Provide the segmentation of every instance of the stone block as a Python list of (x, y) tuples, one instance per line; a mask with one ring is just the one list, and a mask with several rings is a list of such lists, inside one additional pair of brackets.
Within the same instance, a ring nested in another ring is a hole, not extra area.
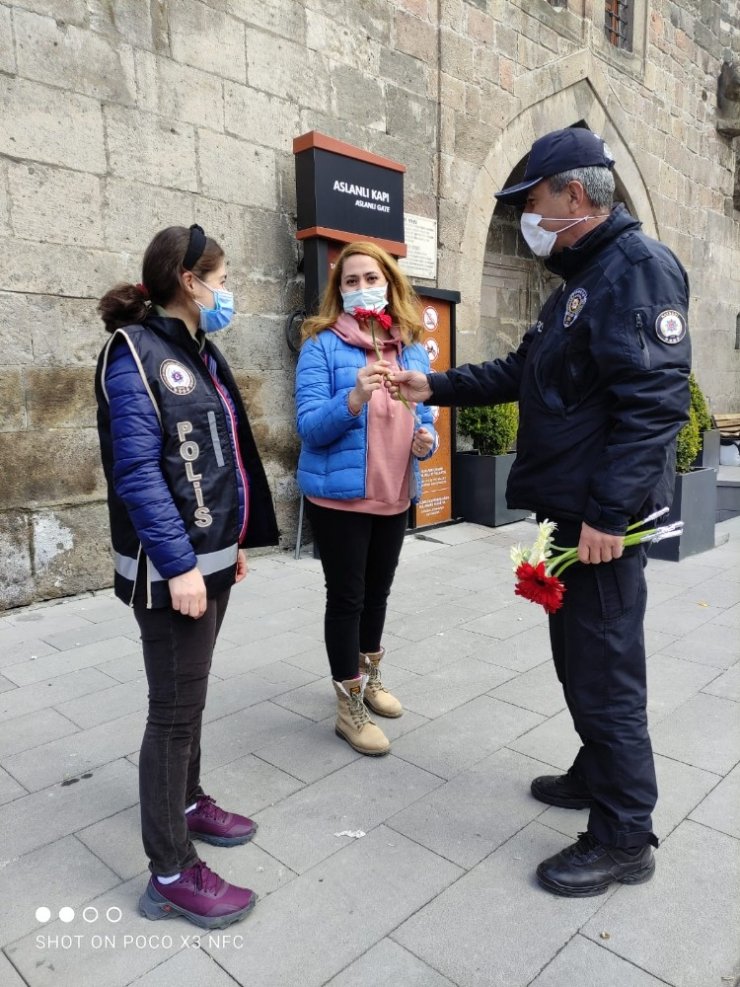
[(31, 749), (75, 733), (78, 728), (67, 718), (50, 708), (46, 708), (11, 719), (3, 723), (2, 736), (0, 740), (0, 756), (6, 764), (13, 755), (24, 753)]
[(436, 142), (437, 121), (436, 116), (436, 105), (430, 100), (415, 99), (401, 89), (386, 84), (387, 116), (386, 132), (390, 134), (426, 148), (433, 146)]
[(280, 36), (299, 44), (305, 43), (307, 13), (304, 3), (299, 0), (265, 0), (257, 4), (244, 0), (226, 0), (226, 12), (250, 25)]
[(175, 125), (162, 118), (121, 107), (108, 105), (104, 108), (111, 175), (169, 188), (198, 191), (194, 132), (190, 125), (182, 123)]
[(99, 101), (71, 92), (46, 86), (35, 82), (0, 75), (0, 152), (16, 159), (24, 158), (101, 174), (107, 170), (102, 115)]
[(134, 92), (127, 84), (119, 49), (98, 33), (59, 21), (53, 17), (46, 17), (16, 8), (14, 12), (14, 29), (19, 73), (26, 78), (58, 87), (64, 92), (77, 92), (101, 100), (130, 104), (134, 103)]
[(14, 432), (24, 429), (27, 423), (23, 378), (20, 369), (4, 368), (0, 370), (0, 405), (4, 410), (3, 416), (0, 422), (0, 432)]
[(531, 983), (531, 987), (592, 987), (596, 984), (619, 984), (619, 987), (660, 987), (664, 982), (660, 981), (617, 956), (579, 935), (575, 935)]
[(26, 790), (13, 779), (7, 772), (0, 768), (0, 806), (26, 794)]
[[(380, 53), (379, 77), (399, 87), (423, 96), (428, 96), (427, 82), (431, 69), (416, 58), (391, 48), (383, 48)], [(455, 76), (454, 72), (448, 73)]]
[(295, 104), (252, 88), (227, 81), (224, 85), (224, 106), (225, 128), (227, 132), (247, 140), (248, 142), (274, 148), (283, 152), (291, 150), (293, 138), (297, 135), (297, 113)]
[[(131, 258), (98, 250), (90, 250), (76, 246), (41, 243), (17, 239), (8, 239), (5, 243), (4, 270), (4, 287), (12, 291), (66, 296), (74, 298), (98, 298), (113, 284), (128, 277), (134, 281), (135, 269)], [(131, 265), (127, 276), (126, 268), (127, 263)]]
[(336, 16), (327, 15), (314, 11), (307, 19), (307, 31), (306, 44), (309, 49), (319, 54), (322, 59), (350, 66), (372, 78), (377, 78), (380, 61), (381, 48), (374, 36), (368, 32), (357, 30), (357, 23), (341, 23)]
[(472, 657), (467, 657), (451, 662), (445, 667), (432, 669), (414, 681), (406, 684), (401, 692), (404, 707), (428, 718), (436, 718), (494, 689), (512, 676), (512, 672)]
[[(435, 790), (389, 819), (388, 826), (408, 836), (435, 853), (469, 870), (535, 818), (542, 814), (542, 805), (530, 796), (530, 781), (539, 768), (531, 759), (503, 748)], [(495, 797), (489, 798), (481, 793), (494, 793)]]
[[(740, 724), (736, 702), (699, 693), (661, 720), (651, 732), (654, 751), (685, 763), (719, 774), (726, 774), (740, 759)], [(706, 730), (708, 722), (714, 726), (711, 731)]]
[(55, 916), (60, 907), (80, 904), (119, 883), (119, 878), (73, 836), (66, 836), (60, 840), (7, 863), (3, 871), (4, 880), (14, 889), (14, 906), (5, 917), (0, 935), (0, 944), (6, 945), (31, 932), (41, 932), (42, 928), (35, 917), (36, 908), (43, 903)]
[(567, 908), (562, 908), (562, 900), (534, 889), (533, 872), (540, 861), (561, 849), (562, 838), (536, 823), (531, 823), (466, 875), (439, 895), (393, 932), (392, 939), (455, 983), (473, 987), (509, 987), (530, 983), (543, 967), (601, 906), (601, 900), (592, 898), (570, 899)]
[(242, 82), (246, 81), (245, 26), (240, 20), (212, 7), (190, 0), (180, 0), (175, 4), (169, 4), (169, 21), (172, 55), (175, 60), (212, 73), (215, 63), (224, 77)]
[[(330, 105), (330, 77), (328, 69), (320, 56), (315, 52), (286, 40), (251, 29), (247, 29), (247, 80), (251, 86), (284, 98), (288, 93), (299, 107), (307, 107), (320, 111), (326, 111)], [(296, 72), (296, 66), (300, 66), (300, 70)], [(301, 128), (301, 132), (311, 127)]]
[(405, 760), (448, 780), (470, 768), (478, 761), (505, 745), (518, 749), (518, 739), (542, 722), (542, 716), (504, 703), (484, 695), (452, 710), (397, 741), (394, 746), (394, 752)]
[(0, 8), (0, 70), (11, 75), (15, 74), (16, 70), (16, 63), (13, 45), (13, 39), (11, 21), (11, 11), (9, 7), (4, 6)]
[(740, 766), (736, 766), (704, 799), (690, 814), (690, 819), (740, 840), (740, 820), (738, 816), (737, 807), (740, 803)]
[[(26, 512), (12, 511), (0, 511), (0, 611), (30, 603), (33, 598), (34, 586), (31, 559), (31, 551), (28, 518)], [(1, 471), (6, 477), (9, 471), (5, 468)]]
[(159, 113), (167, 119), (177, 120), (218, 131), (223, 130), (223, 117), (224, 113), (223, 94), (224, 83), (219, 76), (169, 59), (159, 59), (157, 63), (158, 81)]
[[(106, 184), (106, 194), (102, 212), (105, 240), (111, 250), (126, 250), (133, 254), (130, 272), (127, 277), (131, 280), (139, 280), (141, 260), (147, 245), (157, 231), (169, 225), (182, 225), (187, 226), (196, 221), (204, 222), (200, 210), (216, 204), (209, 200), (199, 200), (188, 192), (173, 190), (139, 182), (110, 178)], [(226, 246), (226, 242), (214, 229), (214, 236)], [(104, 334), (100, 337), (101, 347), (106, 338)], [(126, 280), (126, 276), (122, 273), (118, 278)], [(213, 227), (204, 227), (210, 232)]]
[(32, 518), (33, 532), (33, 559), (37, 593), (39, 598), (46, 599), (72, 595), (110, 585), (112, 581), (112, 566), (108, 515), (105, 503), (82, 504), (35, 513)]
[(48, 706), (60, 707), (60, 711), (67, 715), (61, 708), (62, 704), (88, 696), (94, 696), (111, 687), (111, 679), (95, 668), (85, 668), (61, 676), (5, 691), (0, 696), (0, 720), (5, 720), (36, 712)]
[(136, 48), (133, 53), (135, 83), (136, 87), (136, 105), (140, 110), (150, 113), (157, 113), (159, 108), (159, 87), (158, 60), (155, 53)]
[(102, 228), (101, 221), (102, 199), (99, 177), (80, 172), (48, 168), (40, 165), (10, 164), (8, 170), (9, 191), (12, 213), (12, 230), (18, 238), (94, 247), (102, 247)]
[(274, 208), (276, 193), (276, 176), (274, 152), (270, 149), (255, 146), (243, 140), (201, 128), (199, 132), (198, 155), (203, 192), (207, 195), (231, 202), (268, 209)]
[[(102, 498), (105, 494), (97, 434), (93, 429), (57, 429), (33, 432), (0, 433), (0, 467), (5, 477), (0, 494), (0, 508), (25, 507), (79, 499)], [(52, 464), (58, 464), (60, 468), (50, 469)]]
[(0, 808), (0, 819), (4, 834), (4, 855), (11, 859), (56, 842), (69, 834), (138, 802), (138, 773), (135, 767), (123, 758), (93, 772), (93, 776), (68, 786), (54, 785), (51, 789), (24, 796)]
[(36, 367), (50, 366), (90, 365), (95, 363), (100, 350), (107, 338), (96, 307), (97, 301), (40, 294), (14, 295), (3, 296), (0, 292), (0, 315), (6, 309), (13, 318), (11, 325), (16, 327), (19, 337), (19, 344), (28, 345), (27, 341), (33, 345), (33, 362)]
[(426, 21), (397, 9), (394, 16), (395, 40), (395, 48), (427, 64), (432, 63), (436, 58), (436, 49), (437, 43), (435, 27)]
[(153, 16), (157, 5), (152, 5), (150, 0), (129, 0), (125, 3), (112, 4), (105, 0), (88, 0), (89, 24), (93, 31), (106, 37), (114, 45), (120, 45), (122, 38), (137, 47), (151, 49), (153, 45)]
[(388, 938), (384, 938), (335, 977), (326, 983), (326, 987), (364, 987), (375, 982), (404, 985), (402, 987), (454, 987), (453, 983), (435, 971), (412, 954)]
[(79, 367), (58, 367), (28, 368), (25, 372), (25, 391), (29, 429), (50, 429), (80, 427), (93, 427), (96, 423), (96, 405), (94, 395), (94, 368)]
[(24, 9), (55, 18), (63, 22), (70, 23), (82, 26), (87, 22), (88, 10), (86, 0), (24, 0), (23, 5)]
[[(363, 71), (347, 65), (337, 65), (332, 72), (333, 103), (340, 118), (357, 119), (358, 107), (362, 107), (363, 122), (365, 126), (377, 129), (386, 129), (386, 108), (385, 104), (388, 93), (386, 87)], [(411, 134), (407, 134), (409, 139), (413, 139)]]
[[(718, 983), (735, 969), (737, 960), (736, 937), (719, 935), (718, 930), (736, 930), (740, 925), (740, 901), (735, 892), (740, 876), (740, 858), (737, 841), (687, 820), (660, 846), (655, 877), (636, 894), (615, 894), (603, 904), (598, 915), (583, 927), (582, 934), (666, 983), (696, 985)], [(610, 939), (606, 942), (599, 936), (603, 929), (609, 929)], [(644, 935), (648, 926), (652, 934)]]

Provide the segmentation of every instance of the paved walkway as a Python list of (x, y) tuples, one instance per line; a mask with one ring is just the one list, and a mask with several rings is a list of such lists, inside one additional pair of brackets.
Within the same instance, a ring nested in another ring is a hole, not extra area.
[(214, 664), (203, 738), (205, 787), (225, 805), (253, 814), (261, 826), (253, 844), (233, 849), (204, 848), (207, 863), (233, 881), (254, 887), (262, 898), (248, 919), (210, 937), (183, 921), (147, 922), (135, 909), (147, 876), (138, 828), (136, 764), (147, 696), (134, 620), (109, 593), (19, 611), (0, 619), (0, 888), (0, 984), (39, 987), (234, 987), (376, 987), (525, 987), (730, 987), (737, 985), (740, 869), (740, 584), (739, 518), (718, 525), (727, 543), (683, 563), (650, 562), (648, 618), (650, 714), (661, 794), (654, 825), (662, 840), (654, 881), (585, 900), (558, 899), (538, 889), (532, 877), (535, 866), (585, 828), (586, 813), (544, 807), (527, 792), (532, 775), (568, 766), (577, 744), (549, 659), (543, 610), (514, 596), (508, 552), (513, 541), (531, 541), (535, 529), (527, 522), (495, 530), (462, 524), (406, 539), (388, 621), (386, 677), (408, 710), (400, 720), (383, 722), (394, 743), (391, 756), (377, 760), (359, 756), (333, 735), (333, 698), (322, 646), (322, 581), (317, 561), (280, 553), (253, 559), (251, 575), (234, 593)]

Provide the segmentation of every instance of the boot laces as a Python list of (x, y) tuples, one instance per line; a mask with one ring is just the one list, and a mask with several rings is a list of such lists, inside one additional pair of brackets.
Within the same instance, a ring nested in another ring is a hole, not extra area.
[(380, 669), (378, 665), (370, 661), (370, 666), (366, 688), (369, 687), (372, 692), (384, 691), (388, 691), (382, 684)]
[(205, 818), (211, 819), (219, 823), (224, 823), (227, 818), (227, 813), (218, 806), (213, 798), (209, 796), (202, 796), (198, 801), (197, 807), (195, 811), (201, 816)]
[(356, 694), (350, 693), (349, 700), (349, 711), (352, 719), (355, 726), (359, 729), (368, 723), (373, 723), (364, 704), (361, 691)]

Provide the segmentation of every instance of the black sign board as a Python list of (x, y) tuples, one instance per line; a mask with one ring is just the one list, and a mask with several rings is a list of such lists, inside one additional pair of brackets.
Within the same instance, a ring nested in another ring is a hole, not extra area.
[(307, 145), (295, 152), (298, 225), (298, 238), (314, 235), (332, 236), (341, 232), (343, 241), (365, 237), (398, 245), (404, 255), (403, 184), (404, 166), (312, 132), (310, 141), (305, 140), (309, 135), (296, 139)]

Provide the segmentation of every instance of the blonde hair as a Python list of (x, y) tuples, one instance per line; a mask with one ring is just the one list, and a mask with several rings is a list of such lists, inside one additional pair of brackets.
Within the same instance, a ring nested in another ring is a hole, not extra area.
[(388, 304), (386, 310), (399, 330), (402, 340), (407, 345), (420, 339), (422, 334), (419, 300), (408, 280), (393, 257), (382, 248), (370, 242), (353, 242), (345, 246), (340, 253), (332, 270), (317, 313), (304, 322), (301, 329), (302, 341), (312, 338), (335, 324), (343, 310), (340, 286), (345, 259), (355, 255), (365, 255), (375, 260), (388, 284)]

